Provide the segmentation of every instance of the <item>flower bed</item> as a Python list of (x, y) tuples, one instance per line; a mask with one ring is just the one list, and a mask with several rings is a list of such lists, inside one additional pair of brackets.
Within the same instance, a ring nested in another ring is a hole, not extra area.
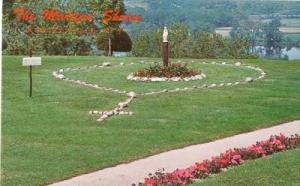
[(187, 67), (187, 63), (175, 63), (167, 67), (163, 66), (160, 65), (156, 63), (156, 64), (147, 68), (140, 70), (137, 72), (130, 74), (127, 78), (128, 80), (141, 81), (184, 81), (197, 80), (205, 78), (206, 76), (199, 71), (191, 69)]
[(256, 159), (267, 156), (273, 154), (277, 152), (283, 151), (300, 147), (300, 136), (297, 134), (290, 137), (285, 137), (282, 133), (278, 136), (272, 136), (267, 140), (259, 142), (248, 147), (244, 148), (231, 149), (223, 153), (216, 157), (212, 157), (211, 160), (205, 160), (190, 167), (185, 169), (178, 169), (171, 173), (156, 172), (154, 175), (151, 175), (147, 178), (145, 178), (145, 182), (139, 185), (146, 186), (174, 186), (185, 185), (190, 184), (194, 182), (198, 179), (203, 179), (207, 177), (212, 174), (216, 174), (232, 166), (236, 166), (242, 164), (246, 161)]

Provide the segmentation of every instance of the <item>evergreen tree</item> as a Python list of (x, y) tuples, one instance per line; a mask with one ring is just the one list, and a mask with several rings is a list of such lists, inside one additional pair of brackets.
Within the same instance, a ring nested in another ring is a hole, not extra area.
[[(125, 6), (123, 0), (93, 0), (88, 3), (88, 7), (92, 10), (93, 10), (94, 17), (96, 18), (96, 24), (94, 20), (94, 22), (97, 27), (101, 29), (106, 33), (108, 40), (108, 56), (112, 56), (113, 49), (112, 46), (112, 40), (114, 33), (118, 31), (120, 27), (121, 22), (117, 21), (108, 21), (110, 22), (103, 21), (107, 18), (116, 13), (118, 13), (118, 15), (124, 15), (125, 13)], [(111, 10), (114, 12), (112, 12), (106, 16), (102, 14), (107, 10)], [(99, 24), (99, 20), (103, 20), (101, 24)], [(101, 37), (104, 34), (100, 34)]]

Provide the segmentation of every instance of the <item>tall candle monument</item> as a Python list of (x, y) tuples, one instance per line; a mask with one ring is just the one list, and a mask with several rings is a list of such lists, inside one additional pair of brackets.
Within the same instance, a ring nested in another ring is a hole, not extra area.
[(164, 67), (165, 65), (166, 67), (169, 66), (169, 53), (168, 38), (168, 31), (167, 27), (164, 27), (163, 35), (162, 50), (162, 55)]

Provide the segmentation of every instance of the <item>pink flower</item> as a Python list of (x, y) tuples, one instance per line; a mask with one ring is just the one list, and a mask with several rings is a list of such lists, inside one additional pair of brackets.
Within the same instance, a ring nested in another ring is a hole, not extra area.
[(211, 160), (204, 160), (200, 163), (195, 163), (195, 165), (190, 167), (186, 169), (178, 169), (171, 173), (162, 173), (150, 178), (145, 178), (145, 182), (142, 186), (152, 186), (175, 185), (177, 186), (182, 185), (186, 185), (192, 182), (193, 179), (202, 179), (207, 177), (208, 175), (218, 173), (224, 168), (241, 164), (246, 160), (256, 159), (262, 157), (287, 149), (299, 147), (300, 143), (300, 136), (296, 134), (295, 136), (289, 137), (285, 137), (282, 133), (278, 136), (271, 136), (268, 140), (260, 141), (255, 144), (248, 147), (234, 150), (230, 149), (216, 157), (212, 157)]
[(145, 182), (146, 186), (153, 186), (157, 185), (158, 181), (158, 180), (150, 178), (145, 178)]

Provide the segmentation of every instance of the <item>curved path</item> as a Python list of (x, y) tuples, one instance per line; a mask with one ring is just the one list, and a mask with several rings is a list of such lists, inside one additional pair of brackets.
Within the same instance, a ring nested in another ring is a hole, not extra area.
[(122, 164), (115, 167), (107, 168), (93, 173), (87, 174), (50, 185), (53, 186), (130, 186), (134, 183), (141, 182), (149, 173), (153, 173), (160, 169), (164, 168), (168, 172), (174, 171), (178, 168), (185, 168), (191, 166), (196, 162), (200, 162), (205, 159), (209, 159), (210, 157), (215, 156), (231, 148), (239, 148), (248, 146), (262, 140), (268, 139), (272, 135), (282, 133), (288, 136), (298, 133), (300, 135), (300, 120), (296, 121), (269, 128), (263, 129), (226, 138), (203, 144), (195, 145), (184, 148), (163, 153), (139, 160), (126, 164)]
[[(116, 89), (102, 86), (95, 84), (89, 83), (81, 80), (77, 80), (69, 78), (64, 75), (64, 72), (72, 71), (76, 71), (97, 68), (108, 68), (113, 66), (110, 62), (105, 62), (100, 65), (72, 68), (61, 69), (53, 72), (53, 76), (58, 79), (77, 84), (88, 87), (94, 88), (98, 90), (107, 91), (126, 95), (128, 98), (123, 102), (118, 103), (115, 108), (107, 111), (99, 111), (97, 110), (89, 111), (89, 114), (94, 115), (100, 115), (100, 118), (96, 121), (102, 122), (111, 117), (119, 115), (133, 115), (133, 112), (124, 112), (123, 109), (129, 105), (133, 100), (139, 96), (143, 96), (173, 92), (180, 92), (196, 90), (200, 90), (216, 88), (223, 87), (228, 87), (240, 85), (254, 82), (265, 78), (266, 74), (261, 68), (248, 65), (243, 65), (239, 62), (232, 64), (224, 62), (199, 62), (205, 64), (224, 66), (238, 67), (255, 71), (259, 73), (259, 77), (247, 77), (244, 79), (238, 81), (223, 83), (217, 83), (205, 84), (201, 86), (195, 86), (182, 88), (170, 89), (166, 89), (153, 92), (149, 92), (141, 94), (136, 93), (132, 91), (130, 92), (123, 90)], [(127, 64), (123, 63), (119, 63), (120, 66), (137, 64), (139, 63), (131, 63)], [(140, 64), (146, 64), (142, 61)], [(194, 63), (194, 61), (191, 62)]]

